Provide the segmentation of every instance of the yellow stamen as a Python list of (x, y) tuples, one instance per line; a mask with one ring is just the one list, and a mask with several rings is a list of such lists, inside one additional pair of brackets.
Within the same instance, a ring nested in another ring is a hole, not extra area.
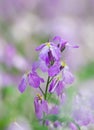
[(41, 96), (38, 92), (37, 96), (39, 100), (42, 100), (43, 99), (42, 94)]
[(26, 70), (25, 75), (28, 75), (30, 72), (31, 71), (27, 71)]
[(46, 46), (50, 47), (50, 42), (48, 42), (47, 41)]
[(67, 64), (63, 61), (62, 60), (61, 64), (64, 68), (66, 65)]
[(63, 76), (59, 75), (57, 76), (57, 80), (60, 80), (62, 77)]

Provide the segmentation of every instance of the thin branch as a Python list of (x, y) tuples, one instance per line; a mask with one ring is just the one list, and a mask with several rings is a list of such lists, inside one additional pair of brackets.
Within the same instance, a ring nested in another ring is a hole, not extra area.
[(48, 76), (46, 87), (45, 93), (44, 95), (45, 101), (47, 97), (48, 85), (49, 87), (50, 76)]
[(40, 86), (39, 88), (43, 95), (45, 95), (42, 89), (41, 88)]

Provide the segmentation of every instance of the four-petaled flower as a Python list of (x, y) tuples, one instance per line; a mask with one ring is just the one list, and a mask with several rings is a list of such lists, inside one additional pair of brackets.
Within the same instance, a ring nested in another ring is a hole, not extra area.
[(48, 67), (52, 66), (53, 65), (55, 61), (59, 61), (61, 56), (60, 50), (59, 49), (56, 44), (52, 42), (48, 42), (48, 43), (41, 44), (40, 46), (35, 49), (38, 51), (40, 51), (39, 58), (39, 59), (43, 60)]
[(80, 46), (71, 44), (67, 41), (66, 41), (59, 36), (55, 36), (53, 39), (53, 42), (57, 42), (56, 43), (61, 52), (67, 47), (74, 48), (80, 48), (78, 47)]
[(41, 82), (43, 83), (44, 81), (44, 79), (38, 76), (39, 75), (35, 72), (30, 72), (28, 75), (28, 79), (29, 85), (35, 88), (38, 88), (39, 87)]
[(45, 101), (39, 93), (37, 96), (37, 97), (34, 98), (34, 102), (35, 110), (36, 117), (39, 119), (42, 119), (43, 118), (43, 114), (46, 113), (47, 115), (48, 111), (48, 104), (46, 100)]
[(44, 79), (38, 76), (38, 74), (34, 71), (30, 72), (26, 73), (28, 74), (24, 74), (18, 87), (19, 90), (22, 94), (24, 92), (28, 84), (32, 87), (36, 88), (40, 87), (40, 83), (42, 82), (43, 84), (44, 80)]

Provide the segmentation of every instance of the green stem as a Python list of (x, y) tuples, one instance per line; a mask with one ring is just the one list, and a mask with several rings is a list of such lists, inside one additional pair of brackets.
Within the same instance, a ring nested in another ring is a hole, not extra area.
[(50, 81), (49, 83), (50, 79), (50, 76), (48, 76), (46, 87), (45, 93), (44, 96), (45, 101), (47, 98), (47, 94), (48, 88)]
[(44, 97), (44, 95), (45, 95), (42, 89), (41, 88), (40, 86), (39, 88), (42, 93)]
[(49, 80), (49, 84), (53, 79), (54, 77), (53, 77)]

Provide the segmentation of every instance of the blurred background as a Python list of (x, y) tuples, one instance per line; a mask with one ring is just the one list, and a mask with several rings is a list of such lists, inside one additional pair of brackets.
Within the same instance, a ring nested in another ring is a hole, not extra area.
[(37, 130), (41, 129), (45, 129), (39, 126), (34, 115), (33, 100), (34, 96), (33, 95), (33, 88), (28, 88), (24, 94), (20, 94), (17, 87), (20, 81), (21, 77), (27, 70), (31, 68), (32, 63), (38, 58), (38, 53), (35, 52), (35, 48), (40, 44), (45, 42), (53, 38), (56, 34), (60, 36), (71, 43), (79, 45), (81, 47), (78, 49), (73, 49), (65, 53), (65, 58), (67, 63), (72, 71), (76, 76), (75, 87), (77, 91), (81, 91), (86, 94), (88, 90), (93, 96), (94, 88), (94, 0), (69, 0), (71, 1), (63, 0), (6, 0), (0, 0), (0, 130)]

